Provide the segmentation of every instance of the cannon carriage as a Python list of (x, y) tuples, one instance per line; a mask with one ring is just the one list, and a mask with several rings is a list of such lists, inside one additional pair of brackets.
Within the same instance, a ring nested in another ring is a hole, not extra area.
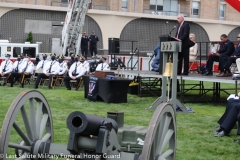
[(53, 124), (52, 117), (49, 105), (43, 94), (35, 90), (28, 90), (20, 93), (12, 103), (5, 117), (2, 127), (0, 137), (0, 160), (4, 160), (8, 159), (10, 155), (16, 155), (9, 158), (18, 159), (38, 159), (65, 158), (76, 159), (111, 160), (115, 159), (126, 160), (166, 160), (164, 159), (174, 160), (176, 155), (176, 125), (175, 112), (172, 106), (167, 103), (162, 103), (156, 108), (148, 127), (136, 126), (125, 126), (116, 122), (123, 122), (122, 118), (113, 120), (112, 111), (109, 115), (110, 118), (104, 118), (94, 115), (85, 114), (79, 111), (75, 111), (70, 114), (66, 121), (67, 127), (70, 131), (69, 135), (68, 144), (58, 144), (54, 143)]

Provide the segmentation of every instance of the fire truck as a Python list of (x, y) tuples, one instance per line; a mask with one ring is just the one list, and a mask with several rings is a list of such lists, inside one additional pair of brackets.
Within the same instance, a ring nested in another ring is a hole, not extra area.
[(22, 54), (21, 53), (25, 54), (29, 54), (30, 55), (34, 58), (37, 56), (35, 55), (39, 55), (39, 48), (40, 43), (33, 44), (27, 43), (29, 42), (21, 43), (11, 43), (7, 40), (0, 40), (0, 61), (1, 63), (5, 56), (5, 54), (10, 54), (11, 56), (11, 60), (13, 60), (13, 61), (17, 59), (18, 55)]

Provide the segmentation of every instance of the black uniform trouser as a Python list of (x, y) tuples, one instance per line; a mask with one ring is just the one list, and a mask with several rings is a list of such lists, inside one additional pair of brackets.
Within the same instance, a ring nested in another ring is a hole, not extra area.
[(92, 57), (93, 55), (94, 52), (96, 56), (97, 54), (97, 46), (90, 46), (90, 52)]
[(238, 101), (233, 99), (229, 99), (227, 103), (225, 111), (221, 118), (218, 120), (218, 124), (221, 125), (226, 118), (230, 109), (232, 104), (238, 102)]
[(220, 71), (223, 72), (224, 70), (229, 72), (230, 74), (230, 68), (232, 64), (232, 63), (236, 63), (236, 61), (237, 57), (228, 57), (226, 62), (223, 68), (224, 69)]
[(230, 133), (232, 129), (236, 123), (238, 115), (240, 110), (240, 106), (239, 102), (240, 102), (239, 100), (230, 99), (228, 103), (228, 105), (224, 114), (220, 119), (218, 122), (219, 123), (221, 128), (223, 129), (228, 133)]
[(88, 46), (81, 46), (81, 50), (82, 54), (85, 58), (87, 58), (88, 52)]
[(25, 78), (30, 78), (31, 76), (31, 74), (26, 72), (22, 73), (15, 72), (11, 73), (11, 75), (9, 79), (10, 79), (10, 85), (13, 86), (14, 80), (15, 78), (15, 80), (19, 78), (20, 78), (20, 83), (23, 87), (24, 86), (24, 82)]
[(48, 77), (47, 75), (43, 73), (39, 73), (35, 84), (35, 87), (38, 87), (39, 83), (40, 83), (41, 79), (49, 79), (49, 83), (48, 86), (51, 87), (53, 86), (53, 82), (55, 77), (57, 76), (53, 74), (50, 74)]
[(178, 57), (178, 72), (176, 73), (181, 74), (182, 70), (182, 62), (184, 58), (184, 68), (183, 73), (188, 74), (189, 70), (189, 48), (185, 47), (183, 47), (182, 50), (182, 52), (179, 52)]
[[(66, 88), (71, 88), (70, 84), (70, 80), (74, 80), (70, 77), (69, 76), (65, 76), (64, 79), (65, 84)], [(81, 77), (79, 77), (75, 79), (77, 81), (76, 84), (76, 85), (77, 90), (80, 86), (80, 83)]]
[(20, 78), (21, 77), (21, 73), (16, 72), (12, 72), (14, 73), (11, 73), (11, 75), (9, 79), (10, 85), (13, 86), (14, 80), (15, 78), (15, 80)]
[(223, 55), (217, 56), (215, 54), (211, 54), (209, 57), (208, 61), (207, 62), (207, 66), (208, 72), (212, 72), (213, 71), (212, 67), (213, 69), (213, 65), (214, 61), (219, 62), (218, 69), (218, 70), (222, 71), (224, 70), (224, 66), (226, 62), (228, 57), (227, 55)]
[(4, 81), (4, 84), (8, 83), (9, 79), (10, 79), (11, 73), (7, 73), (9, 74), (5, 74), (4, 76), (1, 76), (1, 73), (0, 76), (1, 77), (6, 77)]
[(31, 76), (31, 74), (26, 72), (22, 73), (21, 74), (20, 84), (23, 86), (24, 86), (24, 82), (25, 78), (30, 78)]
[(240, 112), (237, 117), (238, 123), (238, 129), (237, 134), (240, 135)]

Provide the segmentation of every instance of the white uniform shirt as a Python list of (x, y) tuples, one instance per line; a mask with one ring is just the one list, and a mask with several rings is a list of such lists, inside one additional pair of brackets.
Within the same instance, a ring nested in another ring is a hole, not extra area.
[(96, 67), (96, 71), (106, 71), (110, 70), (110, 69), (109, 65), (105, 62), (103, 63), (98, 64), (97, 69)]
[[(48, 61), (48, 62), (44, 64), (43, 71), (44, 74), (49, 73), (54, 74), (58, 74), (60, 70), (59, 61), (58, 63), (55, 59), (54, 61)], [(51, 67), (51, 72), (49, 71), (50, 69)]]
[(27, 72), (31, 74), (33, 74), (34, 66), (34, 64), (30, 61), (24, 61), (22, 65), (21, 66), (20, 70), (18, 71), (22, 73), (23, 72)]
[(84, 69), (85, 67), (86, 72), (89, 72), (90, 68), (89, 62), (85, 60), (83, 63), (82, 62)]
[(63, 75), (66, 71), (68, 68), (68, 66), (66, 62), (64, 60), (63, 62), (59, 64), (60, 68), (59, 75)]
[[(4, 60), (1, 64), (0, 71), (0, 73), (4, 72), (6, 74), (7, 74), (13, 71), (13, 62), (10, 60), (6, 60), (8, 61)], [(4, 70), (5, 67), (5, 71)]]
[[(43, 70), (44, 66), (48, 61), (49, 60), (47, 60), (41, 60), (37, 65), (36, 70), (42, 68)], [(43, 64), (43, 68), (42, 67)]]
[(13, 64), (13, 70), (14, 72), (17, 68), (18, 66), (18, 71), (19, 71), (23, 63), (23, 62), (22, 58), (20, 61), (15, 61)]
[(75, 69), (76, 71), (75, 75), (76, 74), (78, 75), (76, 76), (77, 78), (80, 77), (85, 74), (86, 70), (83, 66), (84, 65), (80, 62), (74, 62), (71, 66), (69, 70), (69, 76), (72, 77), (74, 73)]

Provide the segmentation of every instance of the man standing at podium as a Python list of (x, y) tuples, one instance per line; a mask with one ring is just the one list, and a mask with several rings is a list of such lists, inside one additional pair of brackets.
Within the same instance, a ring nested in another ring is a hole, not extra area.
[(184, 58), (184, 69), (182, 75), (188, 75), (189, 69), (189, 48), (194, 45), (192, 41), (192, 44), (190, 38), (189, 40), (190, 27), (188, 23), (184, 21), (184, 15), (180, 14), (177, 16), (177, 20), (179, 24), (177, 28), (177, 30), (175, 38), (182, 42), (182, 52), (179, 52), (178, 57), (178, 70), (177, 74), (180, 75), (181, 75), (182, 67), (182, 62)]

